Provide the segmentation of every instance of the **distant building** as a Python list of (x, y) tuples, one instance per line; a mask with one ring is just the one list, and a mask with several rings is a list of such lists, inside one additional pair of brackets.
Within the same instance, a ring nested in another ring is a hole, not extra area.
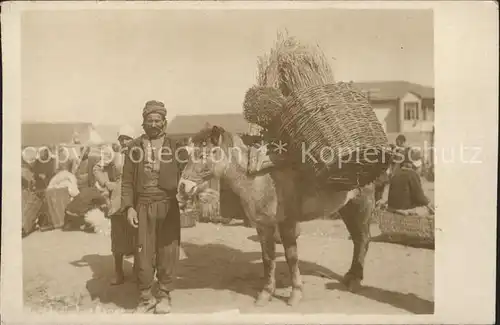
[(207, 125), (207, 124), (220, 126), (232, 133), (241, 135), (246, 134), (257, 134), (259, 127), (246, 121), (242, 113), (228, 113), (226, 114), (210, 114), (188, 115), (179, 115), (174, 117), (168, 124), (166, 132), (172, 138), (179, 140), (191, 137)]
[(354, 86), (363, 91), (368, 95), (371, 103), (376, 113), (386, 132), (391, 133), (424, 132), (431, 132), (434, 125), (434, 88), (424, 86), (404, 81), (385, 81), (383, 82), (354, 82)]
[(353, 85), (367, 94), (374, 110), (385, 131), (390, 142), (393, 143), (398, 134), (404, 134), (409, 145), (424, 147), (424, 142), (430, 143), (434, 126), (435, 105), (434, 92), (434, 88), (404, 81), (374, 81), (372, 82), (354, 82)]
[(21, 139), (22, 147), (28, 147), (26, 146), (37, 147), (64, 144), (70, 144), (75, 141), (82, 143), (86, 143), (93, 135), (94, 130), (91, 123), (59, 123), (37, 122), (24, 122), (21, 126)]
[(434, 88), (404, 81), (375, 81), (373, 82), (354, 82), (353, 85), (367, 94), (371, 104), (388, 137), (390, 142), (394, 142), (398, 134), (405, 134), (408, 143), (413, 145), (422, 146), (424, 141), (430, 141), (432, 131), (434, 127), (435, 104), (434, 95)]

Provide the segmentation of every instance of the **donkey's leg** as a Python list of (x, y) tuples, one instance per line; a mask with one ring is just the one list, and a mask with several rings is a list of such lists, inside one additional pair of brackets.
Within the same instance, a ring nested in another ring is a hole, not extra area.
[(275, 244), (274, 237), (275, 225), (257, 225), (257, 231), (261, 245), (265, 284), (263, 290), (259, 294), (255, 303), (258, 306), (263, 306), (267, 304), (271, 299), (276, 287), (275, 272), (276, 267), (275, 254)]
[(296, 221), (292, 219), (285, 219), (285, 221), (279, 223), (279, 230), (285, 253), (286, 260), (289, 268), (292, 282), (292, 289), (288, 304), (292, 306), (296, 305), (301, 301), (303, 294), (303, 284), (299, 268), (299, 261), (298, 254), (297, 239), (299, 234), (298, 229), (298, 225)]
[(343, 283), (350, 291), (354, 291), (359, 287), (363, 277), (365, 258), (369, 247), (370, 237), (370, 218), (375, 205), (374, 198), (374, 191), (370, 188), (365, 188), (360, 195), (348, 202), (339, 212), (351, 236), (354, 245), (352, 261), (350, 269), (344, 276)]

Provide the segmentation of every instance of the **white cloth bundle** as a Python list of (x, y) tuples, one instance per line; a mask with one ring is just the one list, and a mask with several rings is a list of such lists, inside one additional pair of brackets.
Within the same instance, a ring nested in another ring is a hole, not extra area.
[(74, 174), (65, 170), (61, 170), (57, 174), (53, 176), (48, 185), (47, 189), (63, 188), (67, 188), (69, 193), (71, 197), (75, 197), (79, 194), (79, 190), (77, 184), (77, 180)]
[(110, 220), (107, 218), (105, 218), (105, 214), (99, 209), (96, 208), (89, 211), (85, 214), (84, 219), (87, 223), (93, 226), (95, 234), (96, 233), (102, 234), (107, 236), (110, 235)]

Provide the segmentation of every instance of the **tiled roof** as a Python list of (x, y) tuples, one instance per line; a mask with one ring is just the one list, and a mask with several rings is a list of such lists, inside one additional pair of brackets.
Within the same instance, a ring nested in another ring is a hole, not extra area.
[(370, 99), (375, 100), (390, 100), (397, 99), (403, 97), (406, 93), (411, 92), (422, 98), (429, 99), (434, 99), (434, 88), (420, 85), (420, 84), (411, 83), (406, 81), (374, 81), (372, 82), (353, 82), (354, 86), (361, 90), (368, 91), (370, 96)]
[(21, 127), (21, 137), (23, 146), (34, 146), (53, 145), (65, 143), (69, 143), (72, 141), (74, 133), (77, 132), (82, 143), (88, 140), (89, 134), (89, 130), (92, 125), (91, 123), (58, 123), (36, 122), (24, 122)]
[(250, 124), (245, 119), (242, 113), (227, 113), (229, 114), (185, 115), (181, 115), (175, 116), (173, 120), (168, 123), (167, 130), (167, 134), (171, 135), (188, 134), (195, 134), (207, 125), (207, 124), (220, 126), (230, 132), (240, 134), (249, 132)]

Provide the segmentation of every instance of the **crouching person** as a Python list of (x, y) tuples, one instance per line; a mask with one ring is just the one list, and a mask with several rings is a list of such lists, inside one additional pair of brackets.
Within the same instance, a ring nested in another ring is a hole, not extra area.
[[(169, 313), (171, 306), (171, 298), (170, 294), (174, 287), (176, 265), (179, 259), (180, 225), (180, 214), (178, 202), (176, 198), (179, 171), (175, 155), (176, 146), (164, 133), (166, 125), (166, 109), (163, 103), (155, 101), (148, 101), (143, 110), (143, 128), (146, 133), (131, 142), (128, 152), (125, 156), (122, 179), (122, 210), (126, 213), (129, 223), (138, 230), (137, 244), (135, 254), (135, 259), (137, 266), (138, 288), (140, 292), (137, 312)], [(155, 270), (159, 285), (158, 295), (155, 300), (152, 292)]]

